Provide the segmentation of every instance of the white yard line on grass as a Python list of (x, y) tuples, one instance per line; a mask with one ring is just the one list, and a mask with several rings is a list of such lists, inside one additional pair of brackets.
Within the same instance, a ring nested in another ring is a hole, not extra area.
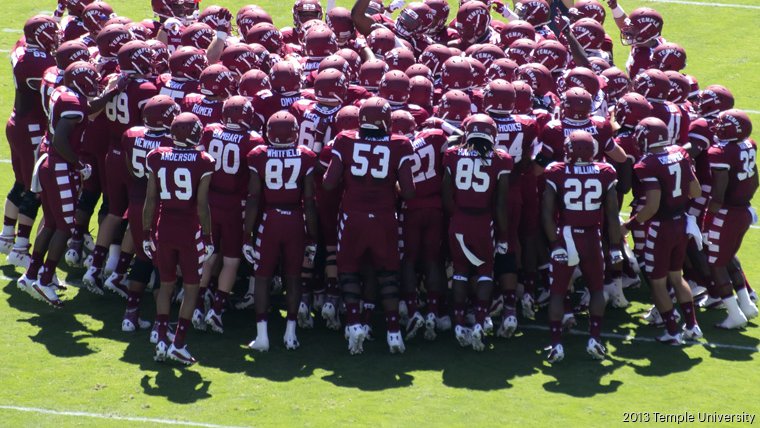
[(9, 410), (21, 412), (61, 416), (82, 417), (101, 419), (127, 421), (133, 422), (152, 423), (168, 425), (190, 426), (212, 428), (242, 428), (240, 427), (207, 423), (155, 418), (124, 416), (109, 414), (74, 411), (64, 411), (40, 408), (9, 405), (0, 405), (0, 410)]
[(754, 5), (731, 4), (725, 3), (715, 3), (694, 1), (678, 0), (643, 0), (646, 2), (664, 3), (668, 3), (684, 5), (688, 5), (710, 7), (738, 8), (743, 9), (751, 9), (760, 10), (760, 6)]
[[(760, 351), (758, 347), (711, 342), (701, 341), (699, 342), (694, 342), (695, 345), (700, 345), (706, 348), (720, 348), (756, 352)], [(602, 333), (601, 336), (607, 338), (628, 341), (633, 341), (651, 343), (657, 342), (655, 338), (629, 335), (624, 335), (612, 333)], [(524, 324), (519, 327), (526, 329), (545, 331), (549, 331), (549, 327), (540, 325), (526, 325)], [(577, 335), (584, 336), (589, 335), (587, 331), (572, 329), (568, 332), (573, 335)]]

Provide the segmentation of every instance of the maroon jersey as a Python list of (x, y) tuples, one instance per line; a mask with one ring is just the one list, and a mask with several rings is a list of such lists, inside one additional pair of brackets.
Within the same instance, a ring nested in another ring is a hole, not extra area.
[(751, 138), (737, 143), (731, 142), (720, 142), (710, 147), (708, 151), (709, 164), (712, 169), (729, 170), (729, 179), (724, 198), (724, 205), (728, 207), (749, 207), (758, 185), (758, 179), (756, 163), (757, 155), (757, 145)]
[(192, 148), (172, 147), (158, 147), (147, 154), (146, 163), (147, 170), (155, 175), (159, 194), (158, 221), (159, 225), (162, 220), (173, 221), (183, 225), (193, 225), (198, 224), (197, 196), (200, 182), (202, 178), (213, 173), (214, 167), (214, 159), (207, 153)]
[(183, 112), (190, 112), (195, 114), (201, 121), (204, 126), (213, 123), (218, 123), (222, 121), (222, 108), (225, 100), (210, 100), (207, 96), (200, 94), (189, 94), (180, 102), (180, 106)]
[(140, 78), (135, 78), (130, 80), (125, 89), (112, 98), (106, 105), (104, 112), (109, 123), (109, 129), (110, 139), (109, 143), (112, 148), (117, 148), (120, 144), (123, 133), (128, 129), (134, 126), (138, 126), (143, 123), (142, 116), (142, 107), (150, 98), (158, 94), (158, 90), (152, 81)]
[(563, 162), (557, 162), (550, 165), (545, 169), (546, 184), (554, 189), (559, 200), (559, 225), (577, 227), (600, 227), (603, 221), (605, 194), (617, 183), (617, 174), (613, 167), (605, 163), (596, 162), (584, 164), (570, 164)]
[(63, 80), (63, 70), (61, 70), (56, 66), (52, 66), (47, 69), (44, 74), (40, 86), (41, 105), (46, 116), (49, 115), (48, 107), (49, 105), (50, 97), (55, 88), (61, 85)]
[(500, 149), (495, 149), (487, 154), (484, 160), (477, 151), (471, 151), (461, 147), (452, 147), (445, 152), (443, 163), (444, 168), (451, 175), (453, 182), (453, 195), (456, 208), (461, 211), (477, 213), (490, 213), (495, 203), (495, 194), (499, 178), (504, 174), (510, 173), (513, 167), (513, 160), (507, 153)]
[(303, 178), (312, 173), (316, 165), (317, 159), (316, 154), (304, 146), (289, 146), (279, 147), (275, 146), (259, 145), (250, 152), (247, 157), (247, 162), (249, 169), (261, 177), (264, 183), (263, 188), (263, 198), (268, 208), (300, 209), (302, 205)]
[(555, 161), (564, 161), (564, 144), (566, 137), (570, 135), (573, 131), (580, 130), (586, 131), (593, 135), (598, 147), (597, 154), (594, 160), (599, 161), (603, 160), (604, 153), (614, 149), (614, 141), (612, 137), (612, 129), (609, 121), (599, 116), (593, 116), (588, 119), (579, 121), (570, 119), (554, 120), (547, 123), (541, 131), (540, 138), (542, 145), (541, 153), (544, 159)]
[(689, 124), (690, 120), (688, 114), (686, 114), (675, 104), (669, 101), (661, 102), (650, 102), (652, 106), (652, 110), (651, 115), (663, 121), (668, 126), (669, 134), (672, 143), (683, 146), (689, 141)]
[(335, 116), (342, 106), (330, 106), (324, 105), (312, 100), (301, 99), (294, 102), (289, 109), (290, 113), (294, 115), (298, 121), (299, 125), (299, 129), (298, 144), (305, 146), (316, 153), (320, 153), (325, 145), (334, 138), (335, 131), (334, 124)]
[(662, 153), (646, 153), (634, 167), (634, 171), (641, 184), (643, 192), (655, 189), (661, 190), (661, 198), (658, 211), (654, 218), (658, 220), (664, 220), (676, 218), (684, 213), (689, 201), (689, 183), (696, 179), (691, 162), (691, 158), (683, 148), (675, 146), (669, 146)]
[(343, 131), (337, 135), (332, 149), (333, 159), (338, 159), (343, 165), (343, 175), (344, 193), (342, 199), (342, 211), (354, 211), (372, 213), (381, 213), (394, 212), (396, 205), (396, 184), (398, 180), (399, 172), (402, 168), (410, 168), (414, 153), (410, 142), (407, 137), (397, 135), (380, 137), (360, 137), (357, 131)]
[(205, 126), (200, 143), (200, 146), (215, 159), (215, 170), (211, 180), (209, 201), (210, 205), (234, 208), (239, 208), (242, 200), (246, 198), (249, 175), (248, 171), (243, 164), (253, 148), (264, 143), (260, 135), (254, 132), (237, 129), (230, 129), (218, 123)]
[(444, 45), (445, 47), (451, 41), (459, 39), (459, 34), (454, 28), (444, 27), (439, 31), (435, 33), (430, 35), (431, 38), (435, 43)]
[(441, 197), (441, 186), (443, 173), (442, 164), (443, 157), (448, 145), (446, 133), (439, 129), (432, 128), (422, 130), (417, 134), (412, 142), (414, 153), (412, 160), (412, 171), (415, 188), (415, 198), (404, 202), (409, 209), (433, 208), (440, 208), (442, 204)]
[(182, 78), (173, 77), (169, 74), (164, 74), (159, 77), (159, 94), (172, 97), (178, 104), (182, 102), (186, 96), (192, 93), (197, 93), (199, 89), (199, 81)]
[(99, 74), (104, 77), (117, 72), (119, 70), (118, 59), (114, 57), (105, 57), (101, 56), (96, 52), (93, 56), (93, 62)]
[(69, 19), (65, 23), (62, 34), (62, 42), (64, 42), (78, 39), (88, 33), (88, 31), (83, 22), (81, 18), (75, 16), (69, 15)]
[[(11, 56), (11, 61), (13, 69), (13, 76), (17, 94), (16, 96), (26, 100), (35, 100), (39, 99), (39, 92), (42, 78), (46, 70), (55, 65), (55, 60), (53, 56), (41, 50), (34, 47), (23, 46), (15, 49)], [(46, 116), (41, 103), (29, 103), (28, 111), (22, 112), (16, 112), (16, 120), (28, 118), (33, 121), (37, 120), (44, 121)]]
[(689, 123), (688, 136), (688, 140), (692, 147), (700, 151), (694, 160), (696, 176), (702, 185), (711, 185), (710, 163), (708, 159), (707, 152), (708, 148), (713, 144), (714, 138), (714, 133), (710, 130), (711, 122), (704, 118), (699, 118)]
[(82, 134), (87, 123), (86, 118), (88, 110), (88, 103), (86, 97), (75, 92), (64, 86), (60, 86), (53, 91), (50, 98), (49, 110), (50, 116), (48, 123), (48, 128), (44, 140), (48, 145), (49, 153), (55, 154), (56, 152), (52, 144), (56, 127), (62, 118), (73, 119), (77, 120), (78, 124), (69, 135), (69, 145), (74, 153), (78, 152)]
[(529, 162), (535, 155), (538, 149), (538, 126), (535, 119), (525, 115), (509, 115), (505, 116), (491, 116), (497, 126), (497, 134), (495, 142), (495, 147), (503, 150), (511, 156), (515, 166), (515, 170), (511, 180), (519, 179), (519, 175), (528, 170)]
[(628, 58), (626, 62), (626, 70), (631, 78), (632, 79), (640, 73), (648, 69), (655, 67), (655, 65), (652, 60), (652, 53), (655, 47), (667, 41), (661, 37), (655, 40), (658, 42), (653, 46), (650, 47), (646, 46), (631, 46), (631, 50)]
[(136, 126), (125, 131), (122, 137), (121, 147), (130, 167), (129, 167), (131, 179), (128, 186), (129, 199), (132, 201), (138, 201), (143, 202), (145, 198), (147, 185), (146, 164), (147, 155), (154, 149), (161, 147), (170, 147), (172, 144), (172, 138), (168, 133), (150, 130), (142, 126)]
[(270, 116), (281, 110), (288, 110), (292, 104), (303, 98), (303, 97), (300, 91), (290, 95), (286, 95), (268, 90), (261, 90), (252, 101), (253, 107), (257, 117), (262, 125), (266, 124)]

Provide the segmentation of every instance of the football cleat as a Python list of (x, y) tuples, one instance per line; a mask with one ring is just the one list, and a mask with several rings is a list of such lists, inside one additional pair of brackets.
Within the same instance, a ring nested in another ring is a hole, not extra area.
[(33, 297), (37, 298), (38, 296), (31, 291), (31, 287), (34, 281), (34, 280), (27, 277), (26, 274), (22, 274), (22, 276), (17, 279), (16, 285), (19, 290), (29, 293)]
[(571, 329), (577, 325), (577, 322), (575, 317), (573, 313), (566, 313), (564, 314), (563, 315), (562, 322), (562, 326), (563, 330), (567, 331)]
[(753, 302), (746, 288), (743, 288), (737, 291), (737, 299), (739, 307), (741, 311), (745, 316), (749, 320), (756, 318), (758, 315), (758, 310), (757, 306)]
[(626, 298), (623, 292), (622, 281), (622, 277), (621, 279), (608, 283), (604, 284), (604, 294), (607, 301), (613, 308), (625, 308), (629, 306), (630, 302)]
[(657, 337), (656, 340), (661, 343), (670, 345), (675, 346), (679, 346), (683, 344), (683, 337), (679, 332), (674, 335), (670, 335), (667, 331), (662, 335)]
[[(390, 353), (393, 354), (400, 353), (398, 354), (404, 353), (405, 349), (404, 341), (403, 341), (401, 333), (399, 331), (393, 332), (388, 331), (387, 334), (387, 343), (389, 347)], [(418, 313), (415, 314), (418, 315)]]
[(471, 345), (473, 350), (480, 352), (484, 350), (485, 346), (484, 339), (485, 333), (482, 326), (476, 323), (472, 328), (471, 337)]
[(745, 315), (741, 311), (734, 314), (729, 314), (729, 316), (720, 323), (715, 325), (716, 328), (723, 329), (740, 329), (745, 327), (748, 321)]
[(500, 315), (503, 309), (504, 305), (504, 299), (503, 295), (499, 294), (496, 298), (492, 299), (491, 304), (489, 311), (490, 316), (493, 317)]
[(133, 332), (139, 329), (142, 330), (148, 329), (152, 326), (150, 321), (140, 319), (136, 310), (134, 311), (129, 311), (125, 312), (122, 322), (121, 328), (123, 332)]
[(244, 295), (243, 299), (236, 303), (235, 306), (236, 309), (241, 310), (246, 309), (253, 306), (254, 302), (254, 294), (251, 292), (249, 292)]
[(82, 253), (83, 241), (75, 241), (70, 239), (68, 243), (68, 247), (64, 256), (64, 260), (68, 266), (77, 268), (82, 267)]
[(191, 320), (192, 326), (197, 330), (201, 331), (205, 331), (207, 327), (205, 320), (205, 314), (199, 308), (195, 308), (192, 315)]
[(10, 253), (14, 245), (15, 241), (15, 235), (0, 235), (0, 253), (6, 255)]
[(374, 339), (373, 334), (372, 336), (373, 330), (370, 324), (363, 324), (362, 327), (364, 331), (365, 335), (365, 340), (373, 341)]
[(171, 359), (186, 365), (191, 365), (196, 363), (198, 361), (188, 352), (187, 346), (183, 346), (182, 348), (178, 348), (173, 344), (171, 344), (167, 352), (167, 356)]
[(590, 300), (590, 291), (585, 287), (581, 293), (581, 296), (578, 305), (574, 309), (575, 313), (584, 313), (588, 311)]
[(694, 281), (689, 280), (687, 282), (691, 290), (692, 296), (695, 298), (704, 294), (707, 292), (707, 288), (702, 286), (698, 284)]
[(101, 276), (101, 272), (96, 268), (91, 266), (87, 270), (82, 279), (83, 284), (87, 290), (97, 295), (103, 295), (103, 281)]
[(425, 324), (425, 320), (419, 312), (415, 312), (412, 317), (408, 321), (406, 328), (406, 334), (405, 336), (407, 340), (411, 340), (415, 337), (421, 327), (422, 328)]
[(454, 327), (455, 337), (459, 344), (463, 347), (471, 346), (472, 342), (472, 329), (459, 325)]
[(703, 334), (698, 324), (696, 324), (691, 328), (689, 328), (684, 324), (683, 329), (682, 337), (687, 340), (697, 340), (703, 337)]
[(93, 257), (91, 253), (90, 255), (87, 256), (84, 261), (83, 264), (84, 267), (89, 269), (92, 265), (93, 261)]
[(297, 317), (298, 322), (298, 326), (303, 329), (309, 329), (313, 328), (314, 321), (310, 311), (309, 307), (306, 303), (302, 301), (299, 305)]
[(55, 290), (55, 286), (51, 284), (47, 285), (40, 284), (40, 281), (34, 281), (31, 287), (31, 291), (38, 296), (38, 299), (43, 301), (47, 303), (55, 308), (60, 308), (64, 306), (60, 299)]
[(83, 235), (84, 241), (84, 248), (89, 252), (90, 252), (94, 251), (95, 247), (95, 241), (90, 233), (87, 233)]
[(435, 340), (437, 336), (436, 333), (436, 317), (434, 313), (430, 313), (426, 316), (425, 323), (425, 329), (424, 338), (429, 341)]
[(267, 352), (269, 349), (269, 342), (267, 328), (267, 321), (259, 321), (257, 324), (257, 335), (255, 339), (248, 344), (248, 347), (253, 350), (260, 352)]
[(449, 315), (443, 315), (445, 316), (437, 317), (436, 322), (437, 329), (442, 332), (448, 331), (452, 328), (452, 324), (451, 319)]
[(549, 289), (543, 288), (545, 289), (542, 289), (536, 302), (539, 307), (544, 307), (548, 305), (550, 300), (551, 294)]
[(105, 266), (103, 267), (103, 271), (105, 274), (107, 276), (114, 272), (119, 260), (120, 252), (120, 245), (111, 245), (109, 248), (109, 254), (106, 260)]
[(536, 309), (534, 300), (533, 296), (529, 293), (524, 293), (521, 299), (521, 304), (523, 317), (530, 320), (535, 320)]
[(483, 325), (483, 329), (485, 334), (488, 335), (492, 334), (493, 332), (494, 327), (492, 318), (490, 316), (486, 316), (484, 320)]
[[(159, 340), (158, 339), (158, 324), (154, 322), (149, 338), (149, 342), (153, 344), (158, 344)], [(167, 340), (169, 341), (173, 341), (174, 339), (174, 333), (168, 329), (167, 330)]]
[(516, 331), (518, 324), (517, 317), (513, 314), (505, 314), (501, 324), (497, 332), (497, 336), (504, 338), (511, 338)]
[(366, 332), (361, 324), (354, 324), (346, 327), (346, 335), (348, 339), (348, 349), (351, 355), (355, 355), (363, 353), (363, 343), (366, 337)]
[(547, 357), (547, 361), (550, 363), (556, 363), (562, 361), (564, 358), (564, 349), (561, 344), (558, 344), (545, 348), (549, 351)]
[(30, 246), (28, 245), (23, 247), (13, 247), (13, 248), (8, 255), (6, 261), (10, 264), (19, 268), (28, 269), (31, 262), (31, 255), (29, 254), (29, 250)]
[(208, 310), (205, 316), (205, 325), (211, 328), (212, 331), (216, 333), (223, 334), (224, 330), (222, 319), (222, 314), (217, 312), (212, 308)]
[(327, 300), (322, 307), (321, 314), (326, 323), (326, 327), (331, 330), (339, 330), (341, 326), (340, 318), (338, 314), (336, 309), (335, 302), (331, 300)]
[(697, 299), (697, 306), (708, 309), (725, 309), (725, 305), (722, 300), (723, 299), (713, 297), (708, 295), (701, 299)]
[(751, 300), (753, 303), (757, 303), (758, 301), (758, 296), (756, 291), (754, 290), (752, 290), (749, 294), (749, 296)]
[(118, 274), (114, 272), (107, 279), (104, 284), (105, 289), (118, 295), (121, 297), (126, 299), (127, 297), (128, 288), (125, 283), (126, 279), (126, 275), (122, 274)]
[(408, 307), (405, 300), (399, 300), (399, 319), (402, 325), (406, 325), (408, 322), (409, 318)]
[(599, 360), (603, 360), (606, 355), (606, 348), (598, 341), (594, 338), (589, 338), (586, 349), (587, 353), (594, 359)]
[(292, 321), (288, 321), (286, 326), (286, 330), (283, 339), (284, 344), (286, 349), (293, 350), (297, 349), (300, 345), (296, 335), (296, 323)]
[(166, 342), (162, 341), (157, 343), (156, 344), (154, 357), (154, 361), (161, 362), (165, 361), (167, 356), (167, 352), (169, 347)]
[(647, 313), (641, 317), (650, 325), (657, 326), (663, 326), (664, 322), (659, 311), (657, 310), (655, 306), (652, 306)]
[(632, 288), (632, 289), (640, 287), (641, 281), (638, 276), (634, 277), (629, 277), (624, 275), (622, 278), (622, 285), (623, 289)]

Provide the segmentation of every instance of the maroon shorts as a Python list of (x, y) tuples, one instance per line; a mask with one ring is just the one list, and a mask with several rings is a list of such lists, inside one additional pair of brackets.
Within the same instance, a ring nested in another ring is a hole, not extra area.
[(739, 250), (744, 236), (752, 222), (752, 215), (747, 207), (731, 207), (721, 209), (714, 215), (712, 223), (705, 225), (705, 232), (708, 238), (709, 244), (706, 244), (708, 260), (709, 265), (720, 267), (727, 266)]
[(203, 244), (201, 238), (200, 225), (184, 224), (176, 218), (160, 218), (156, 227), (154, 242), (156, 249), (154, 256), (154, 263), (158, 270), (161, 282), (175, 282), (177, 278), (176, 272), (178, 265), (186, 284), (199, 284), (202, 270), (202, 258)]
[(529, 172), (520, 177), (521, 199), (521, 214), (519, 226), (520, 234), (523, 239), (533, 237), (541, 232), (540, 217), (540, 200), (541, 194), (538, 192), (544, 189), (542, 185), (540, 190), (537, 178)]
[[(580, 260), (578, 265), (590, 291), (602, 291), (604, 283), (604, 273), (605, 265), (602, 251), (601, 234), (599, 228), (571, 228), (570, 232)], [(550, 292), (556, 294), (564, 294), (568, 289), (572, 275), (576, 267), (563, 263), (558, 263), (552, 260), (550, 267)], [(558, 241), (563, 248), (567, 248), (567, 242), (561, 228)]]
[(23, 184), (25, 190), (30, 189), (33, 171), (36, 160), (36, 156), (35, 151), (40, 144), (45, 131), (45, 126), (44, 121), (25, 119), (10, 118), (6, 127), (6, 136), (10, 147), (12, 168), (14, 173), (15, 182)]
[(317, 211), (319, 219), (321, 236), (325, 246), (336, 247), (338, 240), (338, 229), (339, 207), (340, 203), (339, 199), (335, 197), (334, 192), (322, 191), (318, 193), (317, 206)]
[(278, 266), (282, 266), (282, 275), (288, 277), (300, 276), (304, 255), (306, 235), (304, 213), (300, 210), (270, 209), (265, 210), (262, 214), (255, 238), (254, 248), (258, 254), (258, 259), (254, 264), (255, 276), (268, 278), (273, 276)]
[(423, 262), (428, 263), (436, 263), (441, 261), (441, 249), (444, 236), (444, 217), (442, 209), (438, 208), (422, 208), (418, 209), (406, 209), (402, 211), (401, 220), (403, 241), (402, 256), (403, 260), (409, 260), (415, 263)]
[(646, 235), (646, 241), (643, 250), (645, 270), (650, 279), (659, 279), (664, 277), (670, 272), (681, 271), (684, 263), (688, 241), (688, 237), (686, 233), (686, 218), (682, 215), (679, 219), (651, 220)]
[(507, 199), (508, 221), (508, 231), (507, 238), (509, 253), (516, 254), (518, 258), (520, 258), (521, 250), (521, 243), (520, 236), (524, 205), (523, 204), (522, 192), (518, 182), (510, 187)]
[(70, 233), (74, 231), (74, 216), (80, 185), (80, 174), (66, 162), (56, 156), (49, 156), (43, 162), (38, 170), (38, 175), (42, 189), (40, 196), (43, 211), (45, 227)]
[(123, 217), (126, 210), (129, 204), (129, 177), (126, 168), (126, 164), (122, 153), (111, 151), (106, 156), (106, 168), (108, 172), (107, 185), (108, 209), (108, 214)]
[(370, 213), (354, 211), (348, 212), (341, 212), (338, 237), (337, 266), (339, 273), (358, 273), (365, 264), (375, 270), (398, 271), (400, 266), (399, 242), (400, 238), (399, 225), (395, 212), (385, 213)]
[(492, 278), (495, 252), (493, 219), (491, 215), (470, 215), (458, 213), (452, 216), (450, 220), (448, 237), (451, 261), (453, 265), (454, 274), (466, 279), (473, 274), (479, 277)]
[(240, 258), (243, 241), (243, 206), (239, 205), (237, 208), (221, 205), (211, 205), (212, 234), (213, 242), (216, 250), (220, 252), (223, 257), (234, 258)]

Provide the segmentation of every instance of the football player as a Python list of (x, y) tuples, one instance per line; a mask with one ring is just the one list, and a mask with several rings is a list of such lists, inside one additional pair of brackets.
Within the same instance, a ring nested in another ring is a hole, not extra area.
[(676, 105), (667, 99), (671, 89), (669, 79), (665, 72), (655, 69), (648, 69), (637, 75), (633, 80), (633, 91), (642, 95), (649, 101), (652, 106), (652, 116), (656, 117), (663, 121), (668, 127), (671, 143), (685, 146), (689, 141), (689, 136), (690, 120), (689, 115), (685, 113)]
[(479, 1), (468, 1), (460, 6), (456, 18), (456, 28), (459, 38), (448, 43), (449, 46), (458, 48), (463, 51), (474, 44), (489, 43), (501, 45), (501, 38), (499, 32), (495, 31), (491, 24), (491, 17), (489, 8), (486, 3)]
[(620, 30), (620, 37), (622, 45), (631, 46), (631, 51), (626, 62), (626, 70), (629, 76), (636, 76), (641, 72), (654, 66), (652, 52), (658, 46), (666, 41), (661, 37), (664, 21), (660, 13), (653, 9), (644, 7), (634, 9), (629, 16), (619, 4), (619, 0), (606, 0), (612, 10), (612, 14), (616, 24)]
[[(296, 118), (286, 111), (280, 111), (271, 116), (267, 124), (266, 137), (269, 145), (260, 145), (248, 154), (247, 159), (250, 175), (246, 205), (243, 253), (247, 261), (253, 265), (255, 278), (255, 304), (257, 327), (257, 337), (249, 343), (249, 348), (262, 352), (269, 351), (268, 322), (270, 283), (279, 263), (287, 293), (287, 318), (286, 329), (283, 339), (286, 349), (297, 349), (299, 344), (296, 334), (296, 328), (301, 296), (301, 271), (308, 233), (310, 239), (316, 242), (317, 222), (315, 209), (313, 172), (316, 164), (316, 154), (306, 147), (297, 144), (298, 126)], [(254, 226), (259, 213), (261, 220), (254, 234)]]
[[(444, 174), (442, 185), (442, 194), (444, 206), (450, 217), (448, 233), (448, 241), (453, 268), (453, 296), (455, 336), (461, 346), (470, 346), (477, 351), (485, 350), (484, 338), (494, 327), (487, 316), (493, 287), (494, 254), (506, 255), (508, 251), (507, 199), (509, 184), (509, 175), (513, 168), (513, 160), (505, 151), (494, 147), (497, 135), (497, 125), (488, 115), (477, 114), (467, 118), (462, 124), (464, 134), (462, 143), (447, 149), (443, 159)], [(465, 327), (465, 315), (468, 283), (472, 280), (476, 284), (475, 323), (472, 328)]]
[(206, 68), (201, 74), (199, 80), (199, 90), (200, 94), (187, 94), (180, 104), (183, 111), (194, 113), (201, 121), (205, 125), (222, 122), (222, 108), (225, 100), (238, 93), (238, 76), (223, 65), (219, 64), (213, 64)]
[(707, 249), (708, 262), (717, 290), (728, 312), (728, 317), (717, 326), (721, 328), (740, 328), (747, 324), (747, 320), (757, 317), (758, 309), (751, 300), (745, 282), (735, 284), (736, 297), (732, 289), (728, 266), (733, 260), (741, 245), (743, 237), (750, 225), (757, 222), (757, 215), (751, 205), (752, 199), (758, 187), (758, 179), (756, 162), (757, 150), (755, 142), (749, 138), (753, 125), (745, 112), (734, 109), (730, 109), (720, 113), (715, 120), (713, 126), (717, 142), (708, 148), (708, 155), (712, 176), (712, 188), (710, 194), (710, 200), (704, 222), (704, 232), (708, 238)]
[(197, 93), (200, 85), (199, 81), (201, 73), (208, 67), (208, 61), (203, 51), (199, 49), (190, 47), (183, 47), (171, 53), (169, 60), (169, 66), (170, 74), (166, 74), (159, 78), (163, 81), (160, 85), (160, 94), (169, 96), (173, 98), (175, 102), (180, 103), (189, 93)]
[[(172, 146), (155, 148), (147, 154), (146, 163), (148, 182), (142, 220), (143, 230), (142, 249), (148, 257), (152, 258), (158, 270), (161, 284), (156, 303), (157, 340), (154, 358), (157, 362), (168, 358), (187, 365), (197, 362), (188, 351), (185, 339), (199, 292), (199, 286), (202, 264), (214, 251), (212, 242), (210, 212), (208, 201), (209, 188), (216, 161), (208, 154), (195, 148), (199, 144), (203, 127), (199, 119), (191, 113), (179, 113), (171, 123)], [(178, 266), (182, 272), (184, 293), (179, 312), (179, 319), (173, 340), (169, 343), (168, 327), (171, 299), (175, 289)]]
[[(564, 349), (561, 343), (564, 301), (575, 269), (579, 267), (591, 293), (589, 308), (590, 315), (589, 328), (590, 337), (585, 351), (595, 359), (604, 359), (606, 354), (601, 337), (601, 328), (605, 305), (603, 288), (604, 280), (604, 258), (602, 253), (601, 224), (607, 225), (612, 263), (622, 262), (620, 224), (618, 217), (618, 200), (615, 186), (617, 181), (615, 169), (607, 163), (595, 162), (597, 143), (591, 134), (582, 130), (575, 130), (566, 138), (565, 161), (551, 164), (545, 171), (546, 186), (544, 191), (542, 221), (551, 249), (551, 296), (549, 306), (549, 319), (551, 338), (551, 345), (547, 359), (552, 363), (561, 361), (564, 357)], [(559, 211), (559, 221), (555, 219)]]
[(404, 72), (397, 70), (386, 72), (379, 83), (378, 95), (388, 101), (393, 111), (402, 109), (408, 111), (415, 119), (415, 128), (421, 125), (429, 116), (428, 112), (419, 106), (415, 105), (409, 103), (410, 87), (410, 79)]
[(401, 353), (406, 349), (400, 332), (399, 311), (399, 285), (398, 272), (400, 265), (398, 240), (399, 236), (395, 210), (398, 182), (400, 198), (408, 200), (414, 197), (414, 185), (411, 167), (413, 152), (411, 144), (406, 137), (390, 135), (391, 123), (391, 108), (387, 101), (381, 98), (374, 97), (364, 101), (359, 110), (360, 126), (359, 131), (344, 131), (337, 136), (332, 149), (332, 158), (324, 178), (323, 187), (329, 191), (335, 189), (342, 179), (344, 187), (340, 216), (340, 231), (337, 258), (338, 271), (346, 309), (346, 333), (350, 354), (363, 353), (363, 344), (368, 332), (361, 323), (360, 302), (362, 292), (359, 274), (363, 264), (367, 264), (375, 273), (387, 325), (387, 340), (391, 353)]
[[(624, 224), (626, 230), (631, 230), (631, 226), (640, 227), (648, 223), (644, 255), (645, 271), (651, 285), (654, 303), (666, 324), (666, 332), (656, 340), (673, 345), (681, 345), (684, 339), (697, 339), (703, 336), (696, 319), (691, 291), (683, 279), (681, 273), (688, 243), (686, 210), (689, 200), (699, 196), (701, 192), (699, 183), (695, 176), (689, 155), (684, 149), (671, 143), (668, 127), (663, 121), (654, 117), (648, 117), (639, 122), (633, 133), (644, 155), (634, 167), (634, 171), (645, 193), (644, 206)], [(672, 300), (668, 292), (668, 285), (672, 287), (686, 322), (682, 333), (678, 331)]]
[(269, 81), (271, 86), (271, 90), (261, 90), (252, 101), (252, 102), (257, 119), (262, 126), (267, 123), (270, 117), (276, 112), (282, 110), (286, 110), (294, 103), (298, 100), (303, 98), (301, 90), (301, 77), (295, 65), (290, 61), (280, 61), (273, 66), (269, 74)]
[(31, 18), (24, 24), (24, 34), (27, 45), (16, 47), (11, 56), (14, 81), (16, 87), (14, 106), (6, 127), (6, 135), (10, 148), (15, 181), (6, 198), (3, 228), (0, 238), (0, 252), (8, 255), (8, 262), (18, 267), (28, 267), (30, 262), (29, 249), (29, 240), (33, 224), (40, 205), (38, 198), (30, 189), (33, 171), (39, 146), (45, 131), (46, 114), (39, 101), (39, 93), (44, 74), (48, 68), (55, 65), (54, 54), (59, 44), (58, 28), (54, 18), (47, 16), (39, 15)]

